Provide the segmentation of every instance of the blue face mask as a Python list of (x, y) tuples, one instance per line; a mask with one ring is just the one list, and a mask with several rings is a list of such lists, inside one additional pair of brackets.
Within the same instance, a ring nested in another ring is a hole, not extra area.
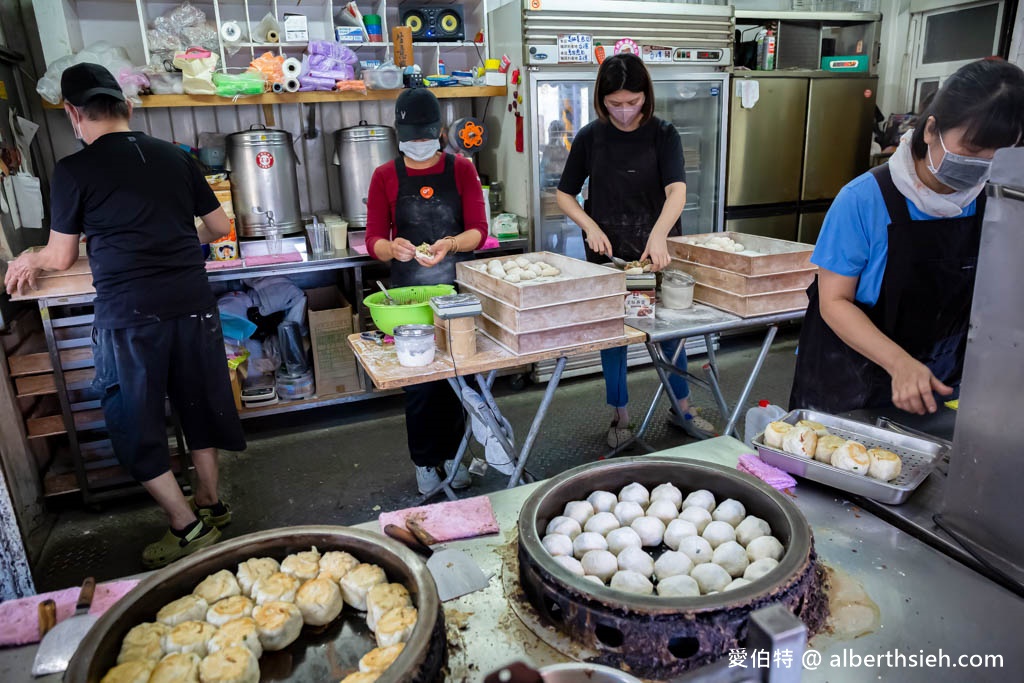
[(932, 164), (930, 147), (926, 159), (928, 168), (939, 182), (956, 191), (965, 191), (973, 188), (988, 180), (991, 170), (991, 159), (960, 155), (949, 151), (944, 144), (941, 134), (937, 132), (944, 154), (937, 167)]
[(428, 160), (436, 154), (440, 149), (440, 142), (435, 139), (431, 140), (407, 141), (399, 143), (399, 149), (402, 154), (415, 161), (420, 162)]

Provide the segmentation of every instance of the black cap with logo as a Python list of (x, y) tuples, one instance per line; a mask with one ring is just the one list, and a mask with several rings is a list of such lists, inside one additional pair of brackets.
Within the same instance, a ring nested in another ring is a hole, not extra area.
[(68, 102), (76, 107), (85, 105), (90, 99), (102, 95), (109, 96), (121, 101), (125, 101), (125, 97), (117, 81), (108, 69), (98, 64), (92, 63), (81, 63), (68, 67), (63, 73), (61, 79), (61, 90), (63, 98)]
[(436, 139), (440, 136), (441, 124), (441, 110), (437, 98), (426, 88), (405, 89), (396, 100), (395, 111), (395, 125), (400, 142), (425, 139)]

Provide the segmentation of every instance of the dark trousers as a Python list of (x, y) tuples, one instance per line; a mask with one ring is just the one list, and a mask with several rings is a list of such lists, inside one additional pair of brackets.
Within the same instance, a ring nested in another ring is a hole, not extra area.
[(407, 438), (411, 458), (416, 466), (440, 466), (444, 461), (454, 458), (465, 431), (465, 418), (462, 404), (447, 381), (436, 381), (404, 388)]

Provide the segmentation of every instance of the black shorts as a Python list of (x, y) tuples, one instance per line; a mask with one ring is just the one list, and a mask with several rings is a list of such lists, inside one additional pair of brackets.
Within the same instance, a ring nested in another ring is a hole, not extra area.
[(93, 388), (99, 392), (108, 430), (116, 457), (138, 482), (146, 482), (170, 470), (165, 400), (167, 396), (180, 419), (188, 449), (193, 450), (215, 448), (237, 451), (245, 450), (245, 440), (231, 389), (219, 317), (216, 307), (206, 311), (139, 326), (119, 329), (93, 329), (93, 349), (96, 371)]

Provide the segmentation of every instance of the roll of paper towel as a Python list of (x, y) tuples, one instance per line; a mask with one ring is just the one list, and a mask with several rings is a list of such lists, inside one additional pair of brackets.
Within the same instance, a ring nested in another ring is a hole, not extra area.
[(301, 74), (302, 64), (297, 58), (289, 58), (284, 60), (281, 68), (286, 79), (292, 78), (296, 78)]
[(284, 92), (284, 85), (279, 82), (275, 82), (272, 86), (272, 92), (279, 93)]
[(271, 43), (279, 43), (279, 31), (271, 29), (266, 32), (266, 42)]
[(223, 42), (230, 45), (240, 42), (242, 37), (242, 32), (239, 23), (235, 21), (227, 21), (222, 24), (220, 28), (220, 36)]
[(284, 88), (286, 92), (298, 92), (301, 86), (300, 81), (296, 78), (287, 78), (284, 83)]

